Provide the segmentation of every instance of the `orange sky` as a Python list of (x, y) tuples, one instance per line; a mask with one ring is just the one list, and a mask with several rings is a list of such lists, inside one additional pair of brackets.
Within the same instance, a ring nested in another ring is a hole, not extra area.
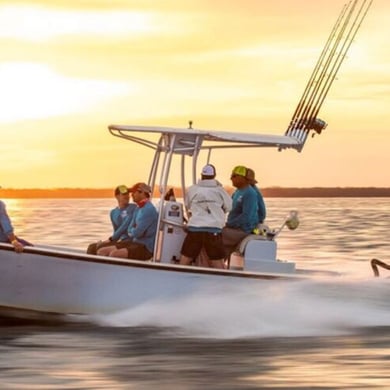
[[(341, 0), (274, 0), (188, 0), (42, 1), (0, 1), (0, 131), (1, 141), (0, 164), (0, 185), (7, 188), (112, 187), (122, 182), (130, 184), (147, 178), (151, 155), (143, 149), (110, 136), (106, 126), (111, 123), (186, 127), (190, 118), (196, 128), (279, 134), (283, 134), (330, 31), (345, 1)], [(330, 124), (324, 133), (309, 140), (303, 151), (249, 150), (218, 153), (212, 156), (221, 182), (228, 185), (231, 167), (237, 164), (248, 165), (255, 169), (261, 186), (390, 186), (390, 114), (390, 84), (388, 40), (390, 36), (390, 0), (375, 0), (357, 36), (319, 115)]]

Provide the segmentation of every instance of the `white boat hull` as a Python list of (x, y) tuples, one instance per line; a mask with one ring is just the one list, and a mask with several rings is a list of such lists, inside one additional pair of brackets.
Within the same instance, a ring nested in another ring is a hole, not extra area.
[(303, 277), (293, 274), (261, 273), (191, 267), (87, 255), (75, 250), (66, 251), (36, 247), (26, 247), (24, 252), (20, 254), (13, 251), (9, 244), (0, 244), (0, 307), (13, 310), (22, 309), (45, 313), (70, 314), (94, 314), (111, 313), (131, 308), (149, 300), (165, 300), (210, 289), (214, 289), (222, 292), (236, 285), (257, 283), (261, 280), (272, 279), (284, 279), (295, 280)]

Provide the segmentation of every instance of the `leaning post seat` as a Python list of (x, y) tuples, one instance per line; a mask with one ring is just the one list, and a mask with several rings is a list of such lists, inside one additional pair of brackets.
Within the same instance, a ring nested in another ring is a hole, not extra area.
[(250, 234), (241, 241), (235, 256), (242, 256), (244, 269), (248, 271), (283, 273), (291, 273), (295, 272), (295, 263), (282, 261), (278, 260), (276, 256), (277, 250), (277, 243), (273, 240), (266, 237), (266, 236), (254, 234)]

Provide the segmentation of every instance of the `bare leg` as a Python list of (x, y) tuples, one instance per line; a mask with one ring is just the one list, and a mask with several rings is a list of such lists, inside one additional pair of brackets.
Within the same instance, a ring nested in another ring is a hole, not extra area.
[(106, 246), (108, 247), (103, 247), (97, 250), (97, 255), (102, 256), (109, 256), (111, 251), (115, 250), (117, 248), (114, 246)]
[(181, 255), (179, 264), (182, 265), (191, 265), (193, 261), (194, 260), (190, 257), (186, 257), (188, 256)]
[(217, 260), (212, 260), (210, 261), (211, 265), (212, 268), (221, 269), (225, 269), (224, 259), (221, 259)]
[(122, 248), (120, 249), (115, 249), (110, 252), (109, 255), (111, 257), (128, 258), (128, 253), (129, 253), (127, 248)]

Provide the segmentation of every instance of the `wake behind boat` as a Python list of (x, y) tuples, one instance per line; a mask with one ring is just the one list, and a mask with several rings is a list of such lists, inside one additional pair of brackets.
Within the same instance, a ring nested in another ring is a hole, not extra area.
[[(186, 225), (185, 211), (182, 203), (165, 197), (168, 190), (175, 156), (179, 161), (181, 187), (183, 194), (189, 184), (194, 184), (198, 175), (198, 158), (205, 154), (209, 163), (212, 151), (223, 149), (269, 148), (302, 150), (310, 134), (320, 134), (327, 126), (326, 122), (318, 118), (319, 111), (353, 40), (370, 7), (372, 2), (355, 0), (344, 7), (329, 37), (284, 135), (255, 134), (196, 129), (190, 121), (188, 128), (127, 125), (109, 125), (109, 131), (112, 135), (154, 150), (148, 184), (152, 188), (158, 188), (159, 195), (158, 210), (158, 226), (152, 260), (148, 262), (90, 255), (75, 249), (39, 246), (26, 247), (21, 254), (16, 253), (10, 244), (0, 243), (0, 307), (4, 313), (26, 316), (30, 313), (61, 314), (90, 314), (111, 313), (130, 308), (149, 300), (167, 299), (210, 289), (221, 291), (228, 288), (273, 280), (297, 280), (315, 275), (308, 270), (297, 270), (293, 262), (280, 260), (277, 255), (277, 244), (278, 234), (284, 226), (292, 229), (298, 226), (297, 214), (293, 211), (279, 229), (261, 228), (260, 234), (250, 234), (240, 243), (232, 260), (237, 262), (226, 270), (188, 266), (181, 266), (177, 264), (185, 234)], [(190, 178), (186, 176), (187, 167), (191, 172)]]

